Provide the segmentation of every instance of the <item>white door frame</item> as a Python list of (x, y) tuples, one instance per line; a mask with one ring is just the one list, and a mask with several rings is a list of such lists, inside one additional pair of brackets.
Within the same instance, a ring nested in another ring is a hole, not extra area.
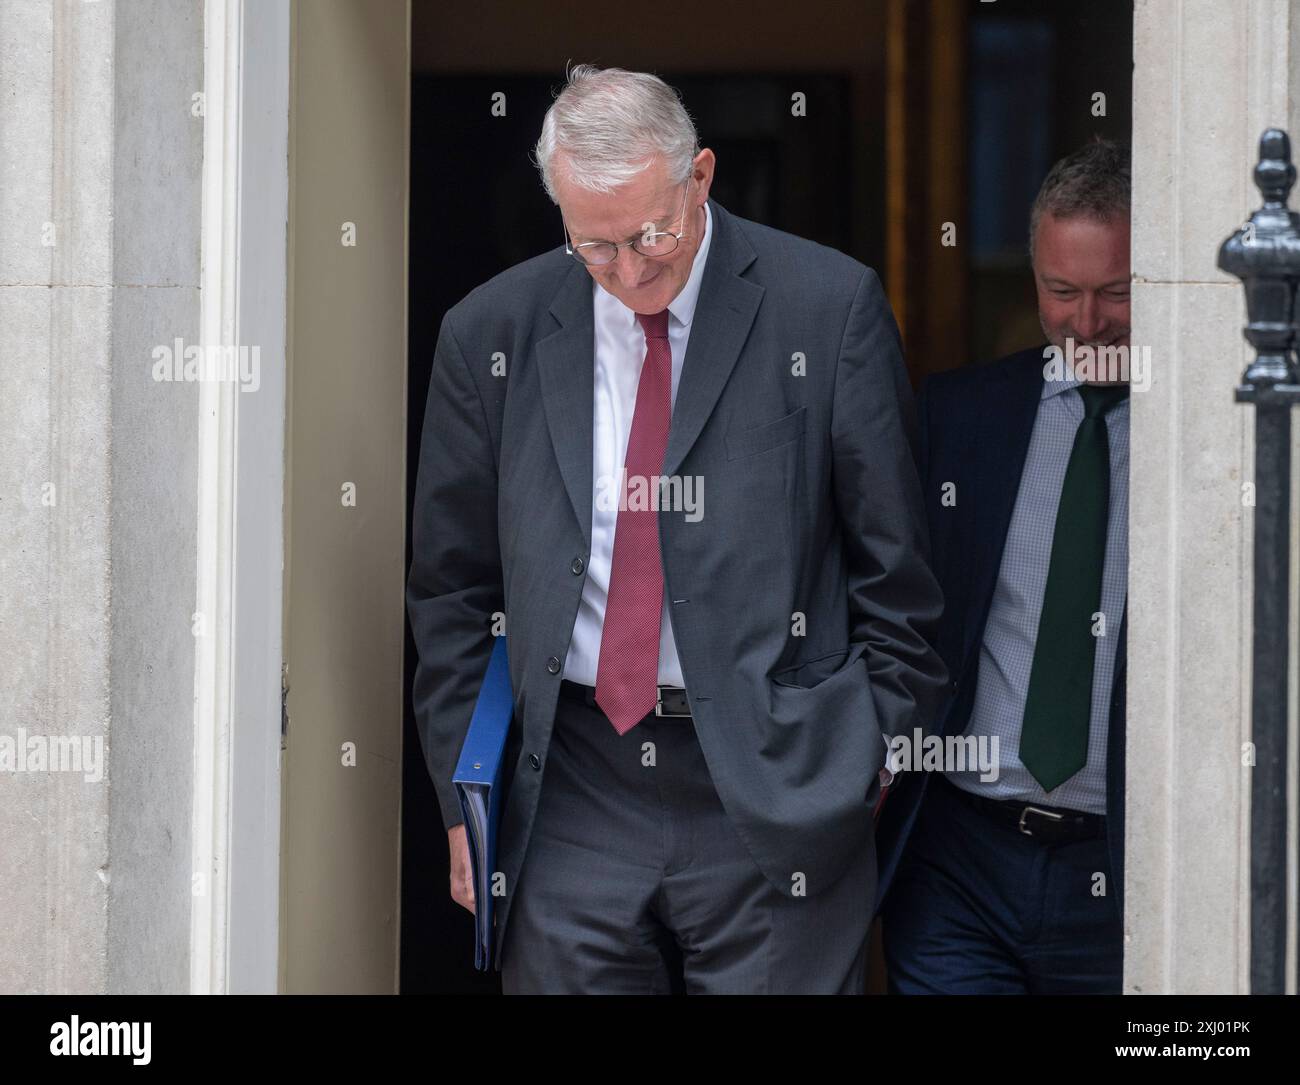
[(273, 993), (277, 991), (280, 839), (280, 756), (288, 197), (288, 125), (291, 41), (289, 0), (204, 0), (201, 343), (246, 348), (258, 362), (256, 391), (227, 380), (200, 382), (199, 511), (194, 732), (193, 899), (191, 926), (191, 992), (196, 993)]

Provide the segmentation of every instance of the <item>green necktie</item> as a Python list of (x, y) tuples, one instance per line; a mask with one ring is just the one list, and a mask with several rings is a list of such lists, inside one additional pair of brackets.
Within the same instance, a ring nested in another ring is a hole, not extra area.
[(1082, 384), (1078, 388), (1086, 414), (1077, 429), (1064, 480), (1055, 523), (1047, 582), (1035, 646), (1020, 741), (1020, 760), (1047, 793), (1083, 768), (1087, 757), (1096, 637), (1092, 633), (1093, 614), (1099, 609), (1109, 510), (1109, 443), (1105, 414), (1129, 394), (1128, 385), (1099, 386)]

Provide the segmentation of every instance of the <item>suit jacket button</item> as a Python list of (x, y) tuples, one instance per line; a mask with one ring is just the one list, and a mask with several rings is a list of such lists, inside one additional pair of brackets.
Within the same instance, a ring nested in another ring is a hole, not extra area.
[(561, 665), (559, 659), (552, 655), (547, 662), (547, 668), (548, 672), (554, 675), (560, 673)]
[(956, 679), (951, 682), (951, 688), (953, 692), (957, 692), (959, 683)]
[(585, 564), (582, 557), (575, 557), (571, 564), (571, 570), (574, 575), (580, 575), (584, 572)]
[(534, 753), (528, 757), (530, 766), (535, 770), (540, 770), (541, 766), (541, 759)]

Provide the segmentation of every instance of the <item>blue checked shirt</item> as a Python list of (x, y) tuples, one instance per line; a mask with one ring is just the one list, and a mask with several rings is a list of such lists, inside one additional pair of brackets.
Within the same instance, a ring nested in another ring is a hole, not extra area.
[(1076, 430), (1085, 415), (1074, 375), (1062, 380), (1045, 380), (980, 650), (977, 687), (965, 735), (999, 739), (997, 780), (982, 782), (977, 769), (947, 774), (962, 789), (994, 799), (1011, 799), (1106, 814), (1106, 762), (1110, 696), (1116, 660), (1116, 644), (1126, 598), (1128, 546), (1129, 401), (1125, 399), (1106, 413), (1110, 455), (1110, 504), (1100, 606), (1105, 618), (1105, 636), (1096, 638), (1087, 761), (1083, 768), (1049, 794), (1045, 793), (1019, 760), (1019, 742), (1038, 628), (1048, 573), (1057, 509)]

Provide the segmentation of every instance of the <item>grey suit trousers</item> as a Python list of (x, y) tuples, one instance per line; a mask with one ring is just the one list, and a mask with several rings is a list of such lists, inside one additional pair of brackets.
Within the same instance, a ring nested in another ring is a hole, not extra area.
[(621, 737), (598, 707), (570, 695), (568, 686), (558, 705), (535, 820), (503, 940), (501, 970), (504, 993), (667, 993), (685, 988), (686, 993), (864, 993), (866, 949), (875, 896), (876, 858), (871, 840), (834, 884), (808, 897), (779, 892), (763, 875), (732, 826), (715, 790), (690, 717), (647, 717)]

